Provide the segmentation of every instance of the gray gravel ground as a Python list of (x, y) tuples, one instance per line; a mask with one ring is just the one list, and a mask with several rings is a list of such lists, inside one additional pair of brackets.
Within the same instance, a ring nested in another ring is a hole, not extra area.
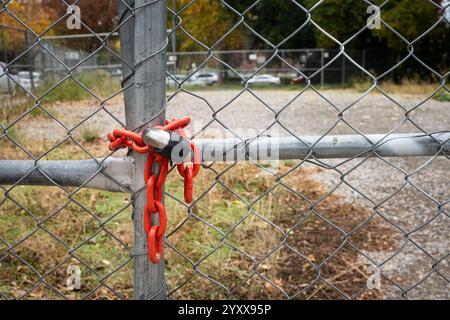
[[(392, 230), (402, 239), (398, 245), (399, 253), (386, 262), (395, 252), (365, 252), (376, 262), (382, 264), (381, 273), (408, 291), (408, 298), (432, 299), (450, 299), (450, 284), (444, 277), (450, 279), (449, 258), (445, 259), (450, 252), (450, 206), (447, 202), (450, 198), (450, 160), (445, 157), (418, 157), (414, 158), (392, 158), (386, 159), (370, 158), (344, 178), (356, 191), (342, 183), (335, 192), (349, 201), (364, 207), (374, 208), (392, 224)], [(246, 92), (239, 95), (237, 90), (199, 91), (193, 95), (180, 92), (168, 102), (167, 117), (191, 115), (195, 120), (193, 125), (196, 131), (209, 123), (215, 113), (216, 121), (209, 125), (206, 136), (219, 136), (224, 127), (248, 135), (255, 135), (274, 123), (276, 113), (286, 107), (279, 115), (279, 121), (296, 135), (351, 134), (356, 134), (355, 129), (366, 134), (388, 132), (397, 126), (396, 133), (417, 132), (433, 132), (450, 130), (450, 102), (425, 101), (426, 96), (414, 95), (394, 95), (392, 101), (380, 94), (371, 94), (359, 101), (362, 94), (351, 90), (324, 90), (321, 96), (310, 90), (299, 96), (296, 91), (272, 90), (258, 90), (253, 94)], [(43, 139), (54, 142), (67, 134), (54, 120), (36, 121), (30, 118), (20, 123), (20, 129), (26, 140)], [(96, 110), (99, 105), (84, 103), (75, 103), (52, 107), (67, 126), (73, 126)], [(100, 111), (84, 125), (92, 126), (104, 134), (118, 126), (105, 111)], [(325, 170), (315, 176), (331, 189), (340, 183), (341, 174), (334, 170)], [(381, 293), (385, 298), (400, 298), (401, 291), (384, 278), (382, 282)], [(105, 105), (108, 110), (123, 121), (122, 99), (116, 99)], [(339, 172), (346, 173), (361, 161), (355, 160), (339, 165), (343, 160), (325, 160), (329, 165), (338, 166)], [(269, 133), (273, 135), (290, 135), (278, 124), (274, 124)], [(405, 110), (410, 110), (420, 104), (420, 107), (408, 114), (409, 120), (405, 121)], [(338, 121), (339, 112), (343, 112), (343, 120)], [(410, 174), (409, 179), (410, 183), (406, 182), (405, 177)]]

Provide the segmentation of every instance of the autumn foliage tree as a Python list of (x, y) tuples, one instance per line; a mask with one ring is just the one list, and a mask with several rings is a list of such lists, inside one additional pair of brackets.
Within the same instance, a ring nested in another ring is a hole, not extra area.
[[(42, 0), (43, 11), (49, 12), (50, 15), (54, 21), (65, 15), (69, 4), (75, 3), (80, 9), (82, 25), (80, 29), (68, 29), (66, 25), (66, 19), (64, 19), (52, 27), (52, 32), (59, 35), (69, 35), (97, 33), (105, 33), (110, 32), (116, 28), (118, 19), (117, 14), (117, 0), (85, 0), (77, 1), (73, 0), (64, 2), (60, 0)], [(69, 41), (65, 41), (64, 45), (71, 47), (85, 49), (83, 50), (90, 51), (95, 50), (100, 44), (98, 39), (72, 39)]]
[(0, 17), (0, 21), (2, 37), (5, 43), (2, 41), (1, 45), (5, 45), (8, 52), (16, 52), (25, 48), (25, 32), (27, 33), (30, 41), (34, 41), (33, 32), (39, 34), (47, 28), (51, 20), (51, 16), (49, 12), (42, 9), (40, 1), (15, 0), (8, 3), (7, 9), (2, 10)]
[(117, 24), (117, 0), (95, 0), (67, 1), (67, 5), (64, 1), (58, 0), (42, 0), (43, 11), (49, 12), (53, 19), (56, 19), (65, 15), (69, 4), (74, 3), (80, 8), (82, 24), (81, 29), (69, 30), (66, 26), (65, 20), (53, 27), (58, 34), (83, 34), (93, 32), (100, 33), (109, 32), (115, 28)]
[[(9, 26), (13, 28), (3, 27), (0, 30), (3, 34), (6, 50), (11, 54), (16, 54), (25, 49), (25, 30), (30, 43), (33, 43), (37, 36), (64, 35), (84, 34), (93, 32), (97, 33), (113, 31), (117, 24), (117, 0), (83, 0), (79, 1), (43, 0), (13, 0), (8, 2), (7, 9), (2, 10), (0, 16), (0, 24), (4, 26)], [(62, 17), (66, 15), (68, 6), (73, 3), (80, 7), (81, 13), (81, 19), (83, 23), (81, 29), (68, 29), (66, 23), (67, 19)], [(80, 48), (87, 51), (95, 50), (100, 44), (98, 39), (71, 39), (64, 41), (60, 41), (60, 45), (76, 48)], [(19, 31), (14, 28), (21, 28), (24, 31)]]
[[(206, 0), (198, 1), (190, 5), (191, 0), (177, 0), (177, 9), (182, 11), (179, 17), (182, 19), (182, 26), (187, 33), (180, 31), (176, 33), (179, 40), (178, 51), (185, 51), (204, 50), (204, 48), (189, 37), (191, 36), (208, 47), (212, 46), (236, 24), (238, 20), (237, 16), (219, 1), (213, 0)], [(216, 49), (227, 50), (242, 48), (245, 42), (245, 35), (241, 29), (237, 29), (227, 36), (215, 47)], [(169, 26), (172, 24), (169, 20)]]

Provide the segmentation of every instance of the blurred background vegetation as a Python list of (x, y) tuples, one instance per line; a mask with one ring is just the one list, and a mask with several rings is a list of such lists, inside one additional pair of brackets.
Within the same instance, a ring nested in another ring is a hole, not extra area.
[[(374, 12), (368, 12), (369, 3), (365, 1), (343, 0), (298, 0), (294, 1), (250, 0), (201, 0), (197, 1), (185, 0), (168, 0), (168, 7), (178, 12), (176, 16), (169, 12), (167, 21), (169, 30), (178, 22), (183, 22), (176, 32), (176, 43), (169, 45), (168, 50), (185, 51), (206, 51), (207, 48), (192, 40), (191, 35), (203, 44), (216, 50), (259, 49), (272, 49), (274, 45), (279, 49), (296, 49), (309, 48), (340, 49), (340, 43), (345, 43), (345, 49), (375, 49), (381, 52), (388, 49), (393, 55), (393, 61), (399, 62), (408, 55), (408, 44), (414, 41), (414, 55), (434, 70), (442, 74), (446, 73), (450, 64), (449, 59), (450, 28), (443, 17), (440, 0), (427, 1), (408, 0), (388, 1), (374, 0), (370, 2), (381, 7), (382, 28), (370, 30), (365, 27), (369, 18)], [(67, 30), (66, 19), (60, 19), (66, 14), (67, 4), (59, 0), (26, 1), (17, 0), (8, 3), (8, 11), (23, 20), (36, 34), (49, 35), (79, 34), (109, 32), (115, 29), (118, 21), (116, 0), (76, 1), (81, 10), (84, 26), (79, 30)], [(433, 78), (433, 73), (419, 63), (409, 59), (395, 70), (396, 76), (395, 81), (399, 81), (405, 76), (418, 76), (422, 79)], [(23, 48), (22, 33), (9, 29), (5, 34), (8, 53), (12, 58)], [(99, 46), (98, 38), (90, 39), (68, 39), (65, 45), (91, 52)], [(21, 27), (25, 27), (10, 14), (1, 14), (0, 24)], [(119, 51), (120, 47), (118, 39), (108, 45)], [(380, 73), (386, 70), (377, 70), (376, 62), (372, 69)], [(72, 0), (66, 3), (76, 2)]]

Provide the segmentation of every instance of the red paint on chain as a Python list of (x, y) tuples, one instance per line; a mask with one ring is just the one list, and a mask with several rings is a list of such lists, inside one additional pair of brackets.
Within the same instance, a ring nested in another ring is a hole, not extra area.
[(192, 167), (188, 166), (185, 168), (185, 172), (184, 179), (185, 179), (184, 190), (185, 201), (189, 204), (192, 200), (193, 192), (193, 172)]
[[(106, 136), (110, 142), (109, 149), (112, 151), (122, 148), (127, 147), (139, 153), (148, 153), (148, 157), (144, 169), (144, 181), (146, 185), (146, 191), (147, 203), (144, 209), (143, 218), (144, 229), (147, 235), (148, 245), (148, 253), (150, 261), (155, 264), (159, 262), (162, 256), (164, 235), (166, 228), (167, 220), (165, 207), (162, 203), (163, 193), (163, 187), (168, 171), (168, 160), (158, 153), (152, 148), (145, 145), (141, 133), (137, 133), (124, 129), (116, 129)], [(193, 179), (198, 173), (200, 169), (200, 152), (193, 142), (190, 143), (194, 157), (192, 165), (186, 165), (183, 163), (177, 164), (177, 170), (184, 179), (184, 196), (186, 203), (191, 203), (193, 196)], [(165, 125), (156, 127), (166, 131), (174, 131), (184, 138), (187, 138), (183, 129), (190, 123), (191, 119), (188, 116), (180, 119), (166, 120)], [(152, 214), (158, 214), (159, 220), (159, 225), (152, 225)], [(159, 165), (159, 173), (156, 175), (151, 173), (155, 164)]]

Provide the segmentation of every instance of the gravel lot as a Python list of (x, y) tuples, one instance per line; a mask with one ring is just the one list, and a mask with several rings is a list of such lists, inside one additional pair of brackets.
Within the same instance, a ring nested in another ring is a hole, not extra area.
[[(450, 258), (445, 259), (450, 252), (450, 227), (449, 212), (450, 187), (449, 158), (416, 157), (412, 158), (368, 159), (355, 170), (348, 172), (362, 161), (355, 160), (339, 165), (343, 160), (323, 160), (328, 164), (339, 167), (335, 170), (324, 170), (316, 177), (331, 189), (338, 186), (335, 192), (343, 196), (350, 202), (369, 208), (374, 208), (386, 218), (386, 224), (393, 224), (392, 229), (401, 239), (395, 252), (365, 252), (376, 262), (382, 264), (381, 273), (388, 278), (382, 279), (381, 295), (387, 298), (401, 298), (400, 289), (390, 283), (389, 279), (404, 289), (412, 288), (408, 293), (409, 298), (434, 299), (450, 299), (450, 284), (443, 277), (450, 279)], [(190, 115), (195, 119), (194, 126), (196, 132), (212, 119), (214, 112), (217, 120), (210, 125), (206, 136), (217, 136), (218, 132), (211, 129), (221, 129), (225, 126), (234, 131), (253, 134), (258, 130), (263, 130), (274, 123), (276, 113), (286, 107), (279, 115), (279, 121), (297, 135), (344, 134), (356, 134), (349, 124), (364, 134), (386, 133), (399, 125), (396, 133), (420, 132), (417, 126), (427, 132), (450, 131), (450, 102), (424, 101), (426, 97), (417, 95), (394, 95), (391, 100), (380, 94), (372, 94), (359, 101), (362, 94), (351, 90), (324, 90), (321, 96), (310, 90), (299, 96), (298, 92), (281, 90), (257, 90), (254, 95), (247, 92), (238, 95), (239, 91), (234, 90), (216, 91), (201, 91), (191, 94), (179, 93), (169, 101), (167, 109), (168, 117)], [(30, 144), (34, 140), (46, 140), (54, 143), (67, 135), (67, 131), (53, 120), (27, 118), (20, 122), (20, 132)], [(98, 104), (85, 102), (52, 106), (60, 120), (69, 127), (76, 125), (99, 108)], [(94, 126), (103, 135), (119, 125), (102, 109), (83, 126)], [(124, 117), (122, 100), (119, 96), (105, 105), (108, 110), (123, 121)], [(276, 123), (268, 133), (274, 135), (288, 135), (289, 133)], [(417, 105), (421, 106), (409, 114), (410, 121), (405, 121), (405, 110), (410, 110)], [(346, 173), (345, 180), (352, 188), (340, 182), (341, 175)], [(338, 113), (343, 111), (343, 118), (347, 123), (338, 120)], [(406, 182), (407, 175), (410, 183)]]

